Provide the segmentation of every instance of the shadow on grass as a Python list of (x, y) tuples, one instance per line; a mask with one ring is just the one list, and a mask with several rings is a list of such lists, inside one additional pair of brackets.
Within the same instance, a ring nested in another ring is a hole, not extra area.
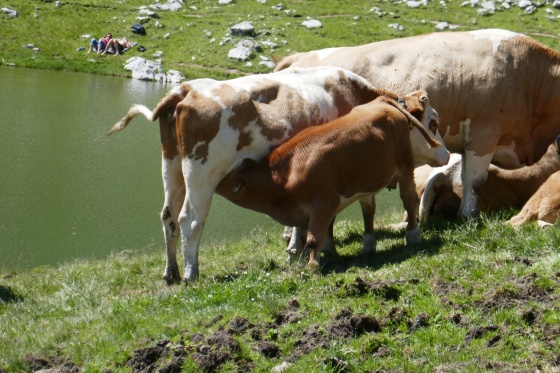
[(8, 303), (15, 303), (23, 301), (23, 297), (15, 292), (11, 287), (0, 285), (0, 304), (3, 303), (7, 304)]
[[(399, 243), (392, 245), (387, 249), (368, 255), (362, 253), (355, 255), (339, 255), (333, 258), (327, 257), (326, 262), (321, 268), (321, 273), (324, 274), (345, 272), (354, 267), (365, 268), (370, 268), (376, 270), (388, 264), (393, 264), (400, 263), (417, 255), (420, 253), (425, 256), (431, 256), (439, 253), (440, 249), (444, 244), (444, 240), (439, 235), (432, 232), (429, 234), (423, 234), (421, 243), (417, 245), (408, 245)], [(385, 240), (403, 240), (405, 236), (405, 229), (379, 228), (375, 231), (377, 243), (381, 242)], [(351, 232), (340, 240), (335, 239), (335, 243), (336, 247), (345, 246), (358, 243), (362, 244), (362, 232)]]

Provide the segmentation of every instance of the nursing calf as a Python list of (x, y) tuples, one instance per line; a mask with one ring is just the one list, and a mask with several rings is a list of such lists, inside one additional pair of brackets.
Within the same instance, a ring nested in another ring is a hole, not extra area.
[[(337, 213), (359, 198), (376, 193), (397, 176), (400, 183), (400, 195), (405, 209), (412, 214), (416, 211), (418, 203), (413, 176), (415, 157), (430, 163), (433, 158), (447, 161), (449, 154), (444, 146), (432, 138), (422, 124), (392, 99), (381, 97), (372, 102), (355, 108), (347, 115), (321, 126), (305, 129), (275, 149), (259, 162), (247, 159), (223, 179), (216, 188), (217, 193), (239, 205), (268, 215), (282, 224), (307, 229), (305, 253), (309, 253), (309, 264), (313, 267), (318, 266), (320, 253), (330, 224)], [(406, 231), (407, 243), (416, 244), (420, 242), (420, 232), (416, 219), (408, 223)]]
[[(560, 146), (560, 136), (550, 145), (542, 158), (535, 164), (511, 170), (503, 169), (493, 165), (489, 166), (487, 180), (479, 187), (479, 202), (480, 210), (485, 212), (508, 208), (521, 208), (527, 202), (551, 175), (560, 170), (559, 150)], [(449, 163), (445, 167), (433, 168), (423, 166), (415, 170), (415, 179), (418, 195), (420, 199), (419, 216), (421, 222), (425, 222), (432, 216), (440, 216), (448, 219), (456, 216), (460, 208), (464, 187), (461, 182), (462, 166), (461, 155), (453, 154)]]

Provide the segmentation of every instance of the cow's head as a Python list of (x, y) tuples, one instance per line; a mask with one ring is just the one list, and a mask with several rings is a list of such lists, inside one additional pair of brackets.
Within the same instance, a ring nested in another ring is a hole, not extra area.
[(404, 96), (404, 104), (406, 109), (427, 129), (430, 136), (439, 143), (437, 147), (426, 143), (426, 141), (422, 141), (422, 137), (424, 136), (418, 128), (411, 128), (411, 143), (412, 143), (416, 166), (427, 164), (437, 167), (447, 164), (449, 157), (449, 152), (445, 147), (441, 136), (438, 130), (439, 120), (439, 116), (437, 112), (430, 104), (426, 91), (422, 90), (418, 90)]

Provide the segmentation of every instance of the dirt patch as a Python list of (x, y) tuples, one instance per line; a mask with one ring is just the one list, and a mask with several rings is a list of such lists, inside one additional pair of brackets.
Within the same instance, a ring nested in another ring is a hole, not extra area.
[(364, 314), (354, 315), (351, 308), (347, 307), (340, 311), (326, 327), (316, 324), (309, 327), (304, 330), (301, 338), (294, 343), (295, 350), (293, 351), (288, 360), (292, 362), (318, 348), (328, 348), (331, 340), (338, 339), (347, 339), (359, 336), (365, 333), (376, 332), (381, 332), (381, 326), (375, 318)]
[(397, 283), (376, 282), (367, 281), (358, 276), (352, 283), (344, 285), (343, 290), (343, 295), (348, 296), (363, 296), (369, 294), (380, 297), (388, 301), (396, 301), (400, 298), (401, 292)]
[(41, 357), (30, 355), (32, 356), (27, 356), (23, 359), (25, 363), (29, 365), (29, 371), (32, 372), (48, 369), (53, 373), (77, 373), (81, 372), (81, 369), (69, 359), (63, 356)]
[(288, 324), (294, 323), (298, 321), (304, 317), (304, 314), (300, 310), (300, 305), (297, 300), (293, 299), (288, 304), (280, 313), (275, 316), (275, 321), (277, 325)]

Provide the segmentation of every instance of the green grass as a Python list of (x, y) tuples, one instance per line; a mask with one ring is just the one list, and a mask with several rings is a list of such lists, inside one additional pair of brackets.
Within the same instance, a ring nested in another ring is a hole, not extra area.
[[(201, 280), (187, 286), (166, 286), (161, 278), (164, 265), (164, 250), (146, 256), (124, 251), (99, 262), (83, 260), (54, 267), (40, 267), (29, 270), (4, 270), (0, 275), (0, 371), (15, 372), (27, 371), (43, 362), (43, 368), (73, 363), (86, 372), (133, 372), (127, 361), (148, 348), (156, 348), (159, 341), (170, 341), (163, 349), (168, 352), (152, 365), (169, 372), (174, 349), (184, 372), (201, 370), (200, 351), (226, 352), (227, 359), (215, 369), (224, 372), (249, 370), (267, 372), (284, 361), (292, 362), (287, 372), (383, 371), (446, 372), (514, 371), (557, 371), (560, 364), (560, 301), (560, 234), (557, 226), (544, 231), (531, 224), (517, 231), (502, 223), (514, 213), (509, 211), (467, 221), (435, 222), (423, 228), (423, 243), (416, 247), (405, 247), (403, 231), (378, 230), (378, 251), (374, 258), (361, 257), (361, 223), (338, 222), (335, 231), (342, 260), (324, 268), (320, 274), (309, 271), (303, 263), (286, 264), (282, 239), (262, 230), (239, 242), (226, 242), (201, 250)], [(476, 9), (458, 6), (463, 1), (449, 1), (445, 7), (436, 1), (414, 10), (399, 2), (311, 1), (283, 1), (287, 9), (295, 9), (300, 17), (270, 8), (277, 2), (262, 3), (252, 0), (237, 0), (233, 5), (219, 6), (217, 0), (194, 0), (185, 3), (183, 12), (158, 12), (163, 29), (156, 28), (154, 20), (147, 24), (147, 36), (132, 35), (130, 29), (137, 15), (135, 9), (146, 1), (67, 0), (58, 8), (53, 1), (7, 0), (1, 5), (19, 11), (17, 19), (0, 14), (0, 56), (3, 64), (12, 63), (16, 66), (126, 76), (130, 74), (121, 67), (128, 57), (162, 51), (164, 70), (179, 69), (187, 79), (202, 77), (224, 78), (266, 71), (255, 54), (252, 68), (244, 62), (227, 59), (227, 53), (240, 38), (219, 45), (233, 24), (250, 20), (257, 29), (256, 41), (271, 40), (278, 45), (274, 50), (264, 49), (264, 56), (285, 56), (295, 52), (335, 46), (352, 45), (434, 31), (435, 22), (448, 21), (463, 30), (498, 27), (526, 33), (555, 49), (560, 49), (556, 22), (546, 18), (545, 5), (531, 16), (516, 8), (489, 16), (477, 16)], [(106, 32), (126, 36), (149, 49), (143, 54), (134, 50), (121, 57), (88, 55), (75, 49), (89, 44), (80, 35), (100, 36)], [(369, 317), (378, 321), (381, 330), (361, 332), (346, 338), (332, 333), (333, 328), (349, 322), (349, 315)], [(211, 341), (221, 330), (228, 331), (235, 319), (243, 317), (254, 327), (231, 336), (239, 345), (232, 350), (221, 350)], [(270, 359), (258, 351), (263, 341), (274, 343), (281, 355)], [(322, 29), (308, 30), (300, 24), (308, 15), (323, 22)], [(292, 310), (300, 319), (281, 322), (295, 299), (300, 306)], [(397, 22), (406, 28), (400, 33), (387, 25)], [(369, 10), (376, 6), (386, 13), (380, 18)], [(32, 43), (41, 50), (36, 52), (22, 46)], [(398, 221), (398, 213), (385, 219)]]
[[(434, 25), (442, 20), (458, 26), (460, 30), (498, 27), (526, 33), (555, 49), (560, 49), (556, 19), (550, 20), (544, 8), (555, 8), (544, 5), (531, 15), (516, 7), (487, 16), (479, 16), (475, 8), (459, 6), (463, 1), (448, 1), (446, 7), (435, 1), (416, 9), (408, 8), (405, 3), (385, 1), (377, 2), (363, 2), (330, 0), (284, 1), (286, 12), (273, 9), (274, 2), (261, 3), (255, 0), (237, 0), (231, 5), (219, 6), (217, 0), (192, 0), (185, 3), (182, 10), (176, 12), (156, 11), (162, 28), (156, 27), (156, 20), (152, 19), (146, 24), (147, 36), (132, 35), (130, 28), (136, 21), (138, 7), (150, 4), (140, 0), (106, 1), (98, 0), (68, 0), (57, 8), (54, 1), (22, 0), (6, 0), (1, 6), (19, 11), (17, 19), (0, 13), (0, 54), (3, 64), (12, 62), (16, 66), (47, 69), (79, 71), (98, 74), (130, 76), (130, 72), (123, 69), (124, 61), (132, 56), (140, 55), (152, 60), (154, 51), (163, 51), (163, 68), (179, 70), (188, 79), (203, 77), (226, 78), (245, 74), (268, 72), (268, 68), (259, 65), (259, 53), (253, 54), (252, 66), (246, 66), (246, 62), (228, 59), (226, 54), (241, 38), (229, 34), (229, 28), (239, 22), (250, 21), (255, 27), (257, 34), (253, 39), (258, 42), (271, 41), (278, 45), (272, 49), (265, 48), (261, 55), (283, 57), (295, 52), (337, 46), (354, 45), (436, 31)], [(89, 41), (81, 38), (85, 33), (98, 37), (110, 31), (115, 37), (126, 36), (149, 49), (143, 54), (134, 49), (120, 57), (94, 55), (75, 51), (80, 46), (88, 48)], [(308, 17), (316, 18), (322, 22), (323, 28), (310, 30), (300, 24)], [(396, 31), (388, 25), (392, 23), (399, 23), (405, 27), (405, 31)], [(24, 48), (27, 43), (40, 48), (39, 52)], [(382, 10), (382, 17), (370, 11), (374, 6)], [(552, 19), (560, 12), (555, 10)], [(231, 39), (222, 43), (225, 38)]]
[[(287, 264), (281, 239), (259, 230), (240, 242), (227, 242), (202, 250), (200, 260), (202, 276), (198, 282), (187, 285), (166, 286), (160, 277), (164, 266), (164, 252), (138, 256), (131, 252), (118, 253), (103, 261), (79, 261), (54, 268), (46, 267), (3, 273), (0, 284), (0, 367), (9, 372), (25, 371), (40, 358), (52, 362), (71, 362), (88, 372), (128, 372), (134, 370), (125, 363), (137, 353), (164, 340), (181, 347), (183, 372), (201, 370), (195, 354), (205, 345), (216, 348), (208, 339), (220, 330), (228, 331), (236, 318), (246, 318), (254, 327), (231, 336), (240, 345), (217, 370), (223, 372), (243, 370), (267, 371), (287, 360), (291, 362), (290, 372), (334, 372), (343, 365), (349, 372), (386, 371), (442, 371), (529, 370), (554, 371), (558, 369), (560, 349), (556, 342), (560, 332), (560, 235), (557, 226), (543, 231), (531, 224), (518, 231), (502, 223), (512, 212), (481, 216), (471, 221), (435, 222), (423, 228), (423, 243), (415, 247), (404, 246), (404, 231), (378, 230), (378, 253), (368, 259), (360, 254), (362, 224), (343, 221), (336, 224), (335, 231), (341, 258), (337, 263), (328, 265), (319, 273), (310, 272), (303, 263)], [(363, 315), (378, 321), (381, 330), (364, 332), (348, 337), (328, 333), (341, 322), (334, 317), (349, 307), (347, 317)], [(294, 322), (278, 322), (292, 300), (298, 300), (300, 319)], [(279, 357), (269, 358), (259, 353), (258, 349), (263, 340), (273, 343), (281, 352)], [(154, 367), (164, 367), (172, 361), (172, 356), (164, 356), (154, 362)], [(400, 213), (384, 218), (385, 222), (398, 220)], [(416, 326), (421, 314), (426, 315), (426, 323)], [(299, 351), (314, 345), (321, 348)]]

